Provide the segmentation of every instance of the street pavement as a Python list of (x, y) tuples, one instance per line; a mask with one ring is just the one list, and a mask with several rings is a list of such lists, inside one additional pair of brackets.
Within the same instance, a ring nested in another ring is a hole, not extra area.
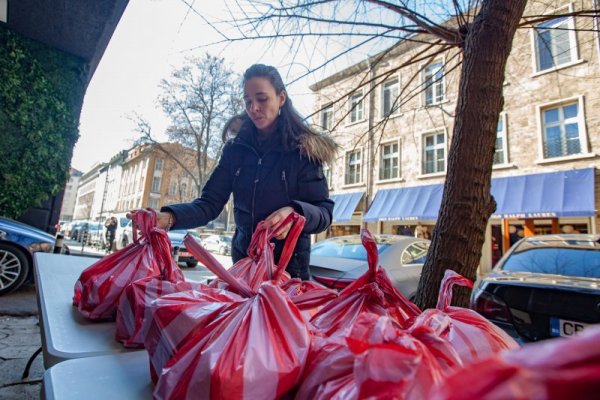
[[(38, 355), (33, 361), (28, 378), (22, 380), (22, 375), (29, 359), (41, 346), (41, 342), (38, 323), (35, 289), (34, 284), (25, 284), (16, 291), (7, 295), (0, 297), (0, 399), (31, 400), (40, 398), (41, 382), (44, 371), (42, 354)], [(106, 255), (105, 251), (89, 246), (82, 247), (76, 242), (66, 241), (72, 256), (87, 256), (100, 258)], [(208, 277), (212, 275), (204, 266), (199, 265), (192, 269), (184, 268), (185, 275), (195, 280)], [(229, 268), (232, 264), (230, 256), (214, 255), (224, 267)], [(71, 287), (64, 290), (72, 290)]]

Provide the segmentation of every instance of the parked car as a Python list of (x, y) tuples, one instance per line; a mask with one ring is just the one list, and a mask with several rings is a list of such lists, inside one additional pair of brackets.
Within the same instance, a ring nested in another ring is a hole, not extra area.
[(231, 254), (232, 238), (231, 236), (223, 235), (218, 235), (214, 234), (216, 235), (211, 235), (205, 238), (201, 241), (201, 245), (207, 250), (213, 252), (217, 252), (221, 255), (226, 255)]
[(77, 241), (81, 241), (82, 232), (86, 229), (89, 223), (89, 221), (84, 220), (80, 220), (78, 221), (74, 221), (71, 225), (69, 231), (69, 239)]
[(178, 253), (179, 257), (178, 259), (179, 263), (185, 263), (188, 268), (193, 268), (197, 266), (198, 262), (191, 253), (187, 252), (187, 251), (183, 242), (185, 235), (189, 233), (196, 237), (197, 240), (200, 240), (200, 236), (195, 231), (191, 230), (185, 230), (172, 230), (167, 232), (168, 236), (171, 241), (173, 248), (178, 247), (179, 249)]
[[(328, 239), (318, 242), (312, 246), (310, 257), (310, 272), (314, 280), (329, 287), (340, 289), (345, 287), (365, 273), (368, 269), (366, 250), (363, 246), (359, 235), (347, 235)], [(391, 280), (401, 293), (410, 299), (414, 298), (417, 290), (423, 264), (425, 263), (427, 254), (430, 244), (430, 240), (399, 235), (382, 234), (373, 236), (377, 244), (379, 256), (379, 263), (387, 272)]]
[[(34, 258), (33, 253), (41, 251), (48, 252), (52, 252), (54, 248), (55, 240), (53, 236), (34, 227), (6, 218), (0, 217), (0, 295), (6, 294), (17, 289), (27, 280), (32, 278)], [(64, 244), (62, 248), (62, 253), (69, 254), (69, 248)]]
[(524, 342), (533, 341), (562, 336), (569, 336), (583, 329), (590, 324), (600, 324), (600, 235), (576, 234), (562, 234), (526, 237), (515, 243), (499, 261), (494, 270), (477, 284), (472, 294), (471, 303), (472, 308), (505, 330), (514, 337)]

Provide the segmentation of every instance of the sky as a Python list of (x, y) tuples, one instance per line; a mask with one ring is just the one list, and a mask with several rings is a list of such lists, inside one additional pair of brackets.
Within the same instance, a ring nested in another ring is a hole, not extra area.
[[(251, 64), (260, 62), (285, 68), (288, 51), (285, 46), (274, 46), (268, 43), (240, 42), (227, 46), (223, 44), (198, 49), (198, 47), (219, 41), (220, 37), (202, 18), (212, 19), (225, 14), (225, 4), (223, 0), (196, 1), (194, 7), (202, 10), (202, 15), (191, 11), (183, 0), (130, 0), (126, 9), (93, 76), (86, 93), (80, 117), (80, 137), (75, 147), (71, 166), (83, 172), (88, 171), (95, 163), (106, 162), (121, 150), (129, 148), (137, 136), (130, 118), (135, 112), (151, 122), (153, 136), (158, 139), (165, 140), (163, 133), (168, 125), (168, 121), (157, 104), (159, 80), (168, 77), (173, 68), (180, 66), (185, 56), (200, 55), (207, 51), (225, 58), (227, 64), (235, 71), (241, 74)], [(288, 86), (289, 94), (300, 111), (306, 115), (312, 110), (312, 97), (307, 80)], [(195, 3), (191, 0), (185, 0), (189, 3)]]

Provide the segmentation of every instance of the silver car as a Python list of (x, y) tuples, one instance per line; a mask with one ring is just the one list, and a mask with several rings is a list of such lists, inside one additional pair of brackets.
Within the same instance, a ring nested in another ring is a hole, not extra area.
[[(348, 235), (328, 239), (315, 243), (311, 249), (310, 262), (310, 272), (314, 280), (332, 288), (342, 289), (362, 275), (368, 270), (367, 253), (361, 242), (360, 235)], [(416, 293), (423, 265), (425, 261), (430, 244), (430, 240), (398, 235), (383, 234), (373, 236), (377, 244), (379, 256), (379, 265), (383, 267), (398, 290), (409, 299), (413, 299)]]

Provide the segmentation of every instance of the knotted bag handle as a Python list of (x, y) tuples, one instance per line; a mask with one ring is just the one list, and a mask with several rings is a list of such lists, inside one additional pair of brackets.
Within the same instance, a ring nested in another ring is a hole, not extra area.
[(244, 282), (239, 280), (235, 277), (219, 263), (219, 261), (199, 244), (193, 236), (188, 233), (185, 236), (183, 241), (188, 251), (198, 259), (202, 264), (219, 278), (228, 284), (240, 294), (246, 297), (253, 297), (256, 293)]
[[(159, 263), (161, 270), (161, 279), (164, 279), (175, 282), (180, 279), (175, 272), (173, 267), (172, 250), (172, 245), (165, 230), (157, 227), (157, 215), (155, 210), (149, 208), (145, 209), (139, 209), (132, 211), (132, 232), (134, 244), (145, 238), (148, 242), (152, 242), (157, 249), (157, 256), (160, 261)], [(137, 234), (139, 229), (141, 236)]]

